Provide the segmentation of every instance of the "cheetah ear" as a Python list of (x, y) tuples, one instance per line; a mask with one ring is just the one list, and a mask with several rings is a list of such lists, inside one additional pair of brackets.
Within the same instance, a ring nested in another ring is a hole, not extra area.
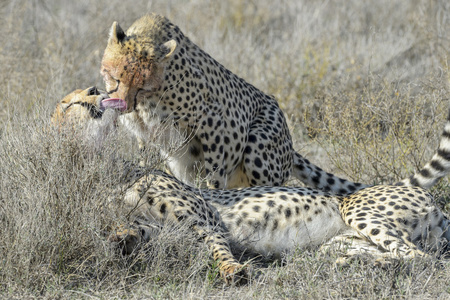
[(108, 45), (110, 45), (117, 44), (122, 42), (126, 36), (124, 32), (120, 26), (117, 22), (113, 22), (112, 27), (111, 27), (109, 36)]
[(177, 47), (177, 43), (174, 39), (170, 40), (161, 45), (162, 52), (165, 53), (166, 53), (162, 59), (162, 61), (166, 61), (167, 60), (172, 56), (175, 51)]

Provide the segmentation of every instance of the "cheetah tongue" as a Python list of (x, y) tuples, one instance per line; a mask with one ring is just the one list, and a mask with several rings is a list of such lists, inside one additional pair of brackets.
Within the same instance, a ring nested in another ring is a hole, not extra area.
[(102, 111), (108, 108), (118, 109), (119, 110), (123, 112), (124, 111), (127, 109), (127, 104), (123, 99), (115, 98), (109, 98), (101, 101), (100, 106), (100, 108)]

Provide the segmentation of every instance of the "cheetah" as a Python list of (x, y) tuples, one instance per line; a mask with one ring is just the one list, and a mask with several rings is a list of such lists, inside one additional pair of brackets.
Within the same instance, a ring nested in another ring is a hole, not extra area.
[(65, 128), (76, 129), (80, 137), (83, 141), (88, 143), (88, 147), (92, 149), (100, 149), (105, 138), (113, 129), (116, 125), (116, 121), (120, 113), (126, 109), (126, 103), (122, 100), (109, 98), (107, 94), (98, 90), (96, 87), (91, 87), (84, 90), (78, 89), (69, 94), (58, 103), (51, 117), (51, 122), (61, 129)]
[[(447, 244), (450, 239), (449, 221), (433, 201), (433, 197), (425, 190), (419, 187), (409, 186), (380, 185), (366, 188), (348, 196), (338, 196), (314, 189), (299, 187), (255, 187), (226, 190), (197, 190), (182, 183), (172, 176), (160, 171), (153, 171), (141, 179), (128, 190), (124, 198), (120, 199), (138, 221), (136, 225), (165, 221), (182, 221), (195, 215), (194, 226), (205, 226), (214, 232), (218, 232), (245, 248), (267, 256), (278, 256), (287, 251), (297, 248), (316, 248), (326, 243), (330, 245), (338, 240), (352, 245), (355, 237), (363, 241), (345, 253), (346, 257), (366, 252), (381, 260), (392, 257), (410, 258), (427, 256), (429, 252), (447, 251)], [(221, 260), (221, 256), (231, 257), (230, 250), (221, 244), (223, 250), (217, 254), (213, 248), (214, 258)]]
[(294, 151), (285, 117), (275, 98), (264, 93), (223, 66), (185, 36), (178, 27), (161, 15), (151, 14), (138, 19), (125, 33), (117, 22), (113, 23), (102, 61), (101, 71), (108, 94), (126, 101), (128, 108), (122, 119), (125, 126), (137, 136), (141, 147), (147, 144), (158, 144), (171, 173), (185, 183), (193, 185), (198, 177), (207, 178), (207, 186), (211, 188), (227, 188), (253, 186), (281, 186), (292, 174), (308, 186), (339, 194), (345, 194), (363, 188), (363, 184), (350, 182), (325, 172)]
[[(113, 23), (102, 61), (101, 71), (108, 93), (113, 97), (124, 99), (128, 105), (127, 113), (121, 118), (125, 126), (137, 136), (141, 147), (149, 143), (158, 144), (171, 173), (185, 183), (193, 185), (197, 178), (207, 178), (208, 188), (227, 188), (253, 186), (281, 186), (292, 174), (308, 186), (337, 194), (347, 194), (368, 186), (348, 181), (327, 173), (304, 158), (293, 149), (292, 141), (284, 115), (275, 98), (264, 93), (223, 66), (185, 36), (179, 28), (162, 15), (150, 14), (135, 21), (125, 33), (117, 22)], [(429, 165), (424, 172), (415, 176), (416, 183), (405, 179), (405, 184), (425, 187), (433, 184), (430, 180), (435, 179), (434, 173), (439, 172), (439, 166)]]
[[(110, 110), (110, 113), (114, 111), (118, 112), (126, 110), (126, 103), (122, 100), (109, 98), (107, 94), (97, 89), (98, 88), (94, 86), (84, 90), (78, 89), (65, 96), (57, 105), (51, 117), (51, 122), (55, 125), (61, 126), (65, 123), (80, 124), (84, 126), (88, 123), (94, 123), (99, 120), (102, 119), (104, 111), (108, 108), (116, 108), (116, 110)], [(104, 119), (100, 122), (107, 124)], [(115, 114), (114, 120), (119, 116)]]
[[(139, 175), (129, 182), (124, 182), (125, 194), (117, 193), (110, 201), (109, 205), (129, 211), (130, 224), (112, 234), (110, 240), (121, 244), (128, 254), (152, 237), (152, 225), (157, 224), (162, 225), (173, 222), (184, 222), (209, 246), (214, 259), (218, 261), (220, 273), (227, 283), (243, 276), (247, 277), (252, 268), (239, 262), (233, 255), (229, 246), (231, 241), (255, 252), (267, 255), (277, 255), (295, 248), (318, 248), (323, 252), (333, 248), (342, 249), (342, 257), (337, 261), (343, 261), (362, 254), (368, 254), (377, 259), (377, 263), (383, 263), (391, 258), (410, 258), (437, 255), (449, 251), (450, 231), (450, 221), (434, 203), (431, 195), (421, 187), (405, 185), (405, 182), (417, 182), (415, 175), (424, 173), (428, 165), (442, 166), (436, 176), (445, 176), (450, 170), (450, 113), (438, 149), (433, 159), (424, 169), (398, 185), (383, 185), (368, 187), (347, 196), (334, 195), (320, 190), (301, 187), (280, 187), (262, 186), (223, 190), (193, 188), (163, 171), (153, 170), (144, 175)], [(67, 117), (76, 117), (80, 110), (66, 111)], [(87, 110), (87, 106), (80, 106)]]

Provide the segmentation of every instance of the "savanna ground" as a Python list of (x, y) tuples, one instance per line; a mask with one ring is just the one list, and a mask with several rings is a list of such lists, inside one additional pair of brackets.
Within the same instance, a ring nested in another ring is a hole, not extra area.
[[(223, 284), (205, 247), (198, 244), (185, 228), (165, 228), (148, 246), (148, 250), (127, 258), (116, 253), (107, 240), (108, 228), (125, 220), (118, 211), (110, 211), (100, 204), (107, 202), (108, 190), (117, 185), (121, 167), (114, 164), (114, 158), (139, 159), (136, 142), (124, 132), (108, 141), (103, 152), (84, 155), (84, 146), (73, 135), (57, 133), (49, 124), (49, 116), (56, 102), (72, 90), (95, 85), (104, 86), (98, 70), (111, 23), (118, 20), (124, 29), (146, 12), (156, 12), (164, 15), (181, 27), (185, 34), (228, 68), (262, 90), (277, 97), (290, 122), (296, 149), (323, 168), (347, 178), (368, 183), (387, 183), (408, 176), (432, 156), (449, 107), (450, 83), (450, 3), (444, 0), (314, 1), (244, 1), (240, 0), (222, 1), (85, 1), (10, 0), (0, 2), (0, 215), (0, 298), (174, 298), (179, 299), (260, 298), (264, 299), (385, 298), (450, 299), (450, 262), (444, 262), (442, 268), (437, 268), (432, 261), (401, 262), (387, 271), (356, 263), (346, 268), (336, 268), (333, 255), (324, 256), (313, 250), (297, 250), (287, 254), (280, 260), (266, 263), (261, 276), (245, 285), (228, 287)], [(449, 208), (450, 190), (448, 180), (444, 180), (432, 190), (442, 208)]]

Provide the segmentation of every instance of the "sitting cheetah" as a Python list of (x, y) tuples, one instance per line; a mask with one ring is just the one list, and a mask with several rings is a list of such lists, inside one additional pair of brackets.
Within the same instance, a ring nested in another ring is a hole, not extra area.
[[(230, 251), (229, 242), (232, 240), (249, 249), (267, 255), (278, 255), (295, 247), (304, 248), (323, 246), (324, 251), (330, 247), (344, 243), (346, 247), (343, 259), (364, 253), (370, 254), (382, 261), (391, 257), (403, 257), (407, 258), (427, 256), (432, 251), (438, 255), (442, 252), (449, 250), (447, 244), (450, 239), (449, 221), (434, 203), (431, 195), (421, 187), (407, 186), (381, 185), (366, 188), (347, 196), (336, 196), (323, 191), (299, 187), (254, 187), (226, 190), (214, 190), (194, 188), (161, 171), (154, 170), (125, 185), (129, 187), (123, 197), (112, 198), (110, 204), (114, 207), (123, 206), (129, 211), (131, 225), (118, 231), (110, 237), (112, 241), (121, 241), (128, 254), (135, 247), (151, 238), (151, 224), (163, 224), (169, 222), (185, 222), (209, 245), (214, 257), (219, 263), (220, 272), (227, 282), (233, 280), (235, 274), (245, 275), (247, 268), (236, 260)], [(438, 160), (441, 166), (439, 177), (449, 172), (450, 136), (450, 114), (437, 153), (430, 163), (436, 166)], [(75, 118), (81, 110), (65, 110), (65, 117)], [(408, 182), (416, 182), (414, 174)], [(87, 110), (87, 106), (80, 106)]]
[[(145, 143), (158, 143), (172, 174), (183, 182), (193, 185), (199, 172), (202, 178), (207, 178), (208, 186), (215, 188), (228, 188), (250, 186), (281, 186), (292, 174), (309, 186), (335, 193), (345, 194), (359, 189), (365, 186), (341, 179), (325, 172), (294, 151), (285, 118), (275, 98), (266, 94), (225, 68), (186, 37), (180, 29), (163, 16), (152, 14), (138, 19), (125, 33), (115, 21), (112, 26), (100, 69), (109, 95), (126, 100), (129, 112), (123, 116), (124, 125), (135, 133), (142, 147)], [(174, 147), (172, 140), (181, 140)]]
[[(148, 142), (158, 143), (172, 174), (184, 182), (192, 185), (198, 177), (208, 178), (208, 186), (215, 188), (228, 188), (250, 186), (278, 186), (283, 184), (291, 174), (309, 186), (336, 194), (347, 194), (367, 186), (347, 181), (325, 172), (294, 151), (285, 118), (275, 98), (264, 93), (231, 72), (206, 53), (186, 37), (178, 27), (162, 16), (151, 14), (138, 19), (125, 33), (117, 22), (113, 23), (102, 61), (101, 71), (108, 93), (127, 102), (129, 112), (123, 116), (123, 123), (139, 138), (141, 147)], [(426, 172), (416, 175), (417, 182), (404, 183), (425, 187), (434, 172), (439, 172), (439, 168), (429, 165)], [(180, 140), (173, 147), (173, 140)]]

